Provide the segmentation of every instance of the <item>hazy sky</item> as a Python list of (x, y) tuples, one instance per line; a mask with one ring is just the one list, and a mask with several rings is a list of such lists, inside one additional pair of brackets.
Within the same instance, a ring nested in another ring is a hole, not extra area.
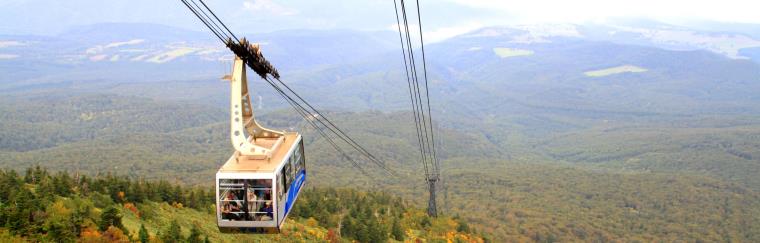
[[(672, 23), (699, 20), (752, 23), (760, 24), (760, 1), (724, 0), (563, 0), (420, 0), (424, 30), (431, 40), (439, 39), (485, 26), (494, 25), (598, 21), (611, 17), (645, 17)], [(0, 34), (33, 34), (54, 35), (75, 26), (106, 22), (140, 22), (157, 23), (189, 29), (206, 30), (178, 0), (0, 0)], [(315, 29), (341, 28), (371, 30), (391, 29), (394, 25), (393, 1), (388, 0), (205, 0), (234, 31), (246, 33), (304, 28)], [(415, 1), (409, 0), (410, 7)]]
[(758, 11), (760, 1), (744, 0), (571, 0), (567, 1), (545, 0), (448, 0), (464, 5), (479, 8), (496, 9), (517, 17), (522, 21), (531, 22), (558, 22), (591, 21), (607, 17), (643, 17), (656, 18), (661, 20), (702, 19), (731, 22), (760, 23), (760, 15)]

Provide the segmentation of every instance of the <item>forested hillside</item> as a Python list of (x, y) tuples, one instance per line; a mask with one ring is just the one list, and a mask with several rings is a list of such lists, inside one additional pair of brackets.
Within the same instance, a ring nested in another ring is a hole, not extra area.
[[(420, 210), (426, 205), (427, 188), (422, 175), (401, 57), (382, 33), (357, 33), (350, 31), (277, 32), (261, 35), (265, 53), (280, 68), (284, 80), (367, 149), (395, 170), (396, 176), (386, 176), (365, 160), (358, 161), (374, 178), (367, 177), (350, 165), (281, 100), (263, 81), (250, 77), (255, 112), (259, 122), (276, 129), (301, 131), (304, 135), (309, 185), (320, 189), (310, 189), (299, 199), (297, 216), (280, 240), (341, 234), (341, 238), (365, 241), (382, 233), (393, 234), (392, 227), (371, 234), (366, 226), (399, 224), (404, 230), (404, 239), (443, 237), (442, 229), (469, 228), (476, 232), (464, 240), (480, 235), (497, 242), (657, 241), (760, 242), (760, 72), (757, 59), (733, 58), (714, 48), (740, 48), (735, 46), (700, 46), (675, 50), (639, 36), (630, 44), (621, 36), (608, 36), (607, 28), (576, 29), (582, 36), (546, 34), (553, 29), (494, 27), (480, 30), (426, 46), (429, 63), (431, 101), (442, 171), (439, 205), (446, 216), (425, 228)], [(91, 41), (82, 42), (62, 37), (9, 36), (5, 52), (19, 57), (2, 61), (0, 81), (0, 167), (20, 171), (39, 165), (56, 172), (65, 171), (90, 178), (118, 178), (127, 181), (206, 191), (212, 184), (214, 173), (233, 151), (228, 138), (228, 84), (217, 79), (230, 70), (219, 47), (194, 38), (197, 33), (174, 32), (141, 24), (122, 35), (109, 32), (109, 26), (125, 26), (117, 24), (83, 28), (81, 33), (67, 33), (72, 37), (93, 36)], [(132, 238), (143, 223), (154, 238), (170, 229), (172, 215), (181, 215), (178, 221), (183, 237), (189, 236), (195, 221), (209, 221), (211, 209), (182, 200), (160, 198), (158, 191), (142, 201), (117, 197), (100, 190), (121, 210), (124, 227)], [(70, 201), (92, 199), (80, 191), (51, 198), (35, 212), (45, 212), (59, 201), (73, 211)], [(35, 221), (35, 233), (18, 234), (9, 227), (7, 237), (45, 238), (45, 220)], [(199, 232), (213, 240), (230, 238), (217, 232), (212, 225), (203, 225)], [(13, 184), (37, 194), (42, 184), (26, 182)], [(147, 39), (139, 33), (144, 26), (146, 33), (165, 32), (164, 39)], [(403, 198), (404, 212), (388, 209), (396, 197)], [(363, 200), (376, 206), (368, 215), (367, 208), (347, 206)], [(727, 35), (725, 39), (704, 39), (720, 44), (740, 37)], [(108, 205), (96, 204), (92, 211), (104, 211)], [(742, 49), (736, 53), (751, 55), (753, 49)], [(141, 218), (126, 207), (136, 206)], [(97, 212), (89, 221), (101, 222)], [(689, 32), (704, 37), (712, 33)]]
[(431, 241), (481, 242), (485, 240), (472, 231), (465, 221), (457, 217), (428, 218), (425, 213), (399, 198), (385, 193), (329, 188), (320, 189), (310, 188), (303, 191), (300, 200), (280, 234), (265, 235), (247, 234), (221, 234), (216, 227), (213, 190), (203, 187), (182, 186), (164, 181), (152, 181), (132, 180), (125, 177), (109, 175), (97, 177), (62, 172), (52, 173), (40, 167), (28, 168), (22, 175), (12, 170), (0, 171), (0, 241), (103, 242), (267, 242), (275, 240), (302, 242), (387, 242), (427, 240)]
[[(526, 152), (530, 144), (568, 150), (580, 148), (580, 144), (562, 144), (566, 139), (583, 137), (572, 133), (552, 139), (552, 143), (532, 142), (537, 132), (515, 122), (513, 130), (501, 138), (494, 134), (469, 133), (443, 127), (440, 132), (442, 166), (445, 172), (439, 202), (445, 215), (457, 215), (462, 223), (495, 241), (560, 241), (634, 239), (645, 241), (692, 239), (754, 241), (760, 236), (760, 195), (752, 188), (751, 163), (736, 168), (725, 166), (714, 169), (740, 179), (732, 182), (698, 173), (663, 171), (655, 167), (644, 170), (631, 169), (625, 170), (604, 160), (580, 159), (583, 154), (549, 150), (547, 156)], [(23, 147), (5, 146), (0, 158), (3, 165), (19, 169), (39, 165), (101, 178), (111, 172), (147, 182), (163, 179), (186, 185), (198, 185), (209, 189), (215, 171), (230, 152), (226, 122), (200, 116), (180, 116), (189, 127), (182, 129), (168, 129), (160, 125), (180, 122), (170, 116), (151, 116), (152, 112), (159, 113), (171, 103), (131, 97), (86, 95), (80, 97), (41, 99), (35, 110), (61, 114), (38, 119), (21, 111), (31, 110), (20, 104), (6, 107), (5, 121), (21, 121), (39, 134), (25, 138), (47, 141), (60, 131), (69, 132), (72, 142), (50, 142), (48, 148), (28, 150)], [(398, 176), (368, 178), (352, 168), (291, 111), (277, 111), (260, 115), (261, 120), (276, 128), (300, 130), (305, 133), (309, 178), (307, 185), (321, 187), (345, 187), (385, 191), (390, 195), (404, 197), (410, 204), (404, 207), (424, 207), (426, 200), (426, 186), (417, 173), (419, 164), (406, 162), (414, 160), (413, 128), (385, 121), (407, 120), (409, 113), (355, 112), (329, 112), (331, 117), (374, 153), (396, 169)], [(335, 205), (357, 205), (350, 191), (328, 189), (304, 192), (309, 196), (300, 198), (297, 211), (305, 220), (312, 216), (323, 230), (337, 227), (346, 215), (359, 218), (367, 209), (345, 209), (348, 214), (335, 214)], [(196, 207), (194, 203), (179, 201), (185, 209), (171, 208), (171, 199), (149, 199), (170, 204), (139, 203), (150, 210), (170, 214)], [(186, 211), (197, 221), (214, 220), (206, 206), (206, 211)], [(610, 156), (624, 151), (592, 152), (606, 148), (601, 145), (584, 150), (586, 154)], [(172, 221), (144, 222), (156, 234)], [(576, 156), (576, 165), (551, 160), (552, 156)], [(207, 106), (189, 106), (183, 112), (190, 114), (215, 109)], [(41, 125), (52, 120), (61, 127), (55, 130), (47, 130)], [(213, 238), (216, 230), (211, 226), (203, 231)], [(117, 129), (122, 124), (133, 124), (131, 130)], [(93, 131), (101, 133), (91, 139), (83, 135)], [(480, 128), (488, 130), (493, 121), (485, 121)], [(627, 131), (623, 129), (606, 129), (605, 133)], [(0, 128), (13, 135), (13, 126)], [(362, 162), (367, 171), (375, 170), (370, 164)], [(364, 226), (374, 223), (346, 220)], [(182, 224), (186, 235), (192, 224)], [(630, 149), (648, 149), (643, 143)], [(138, 229), (138, 223), (133, 223), (130, 233)], [(363, 237), (344, 232), (341, 236)], [(84, 106), (79, 100), (98, 105)], [(647, 144), (655, 149), (665, 148), (654, 144)], [(723, 133), (713, 135), (730, 139)], [(624, 142), (637, 137), (629, 135)], [(515, 145), (519, 141), (531, 143)], [(120, 114), (147, 114), (138, 116)]]

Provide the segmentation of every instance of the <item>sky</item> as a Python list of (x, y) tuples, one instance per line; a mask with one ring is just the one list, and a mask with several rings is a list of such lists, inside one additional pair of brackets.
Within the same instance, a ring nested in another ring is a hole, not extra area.
[(519, 0), (448, 0), (456, 3), (477, 8), (496, 9), (515, 16), (523, 22), (564, 22), (595, 21), (610, 17), (639, 17), (651, 18), (666, 21), (679, 21), (683, 19), (700, 19), (727, 22), (760, 23), (760, 15), (757, 11), (760, 6), (759, 1), (745, 0), (628, 0), (574, 0), (570, 1), (540, 0), (523, 1)]
[[(570, 0), (419, 0), (423, 22), (423, 32), (432, 41), (438, 40), (487, 26), (519, 24), (554, 23), (579, 23), (603, 21), (608, 18), (649, 18), (670, 23), (680, 23), (698, 21), (738, 22), (760, 24), (759, 1), (735, 0)], [(177, 0), (0, 0), (0, 34), (22, 34), (55, 35), (76, 26), (107, 22), (129, 22), (156, 23), (193, 30), (206, 31), (199, 21)], [(244, 33), (258, 33), (289, 29), (335, 29), (390, 30), (395, 27), (394, 3), (390, 0), (333, 0), (329, 1), (301, 0), (204, 0), (234, 31)], [(410, 11), (414, 11), (414, 1), (406, 1)]]

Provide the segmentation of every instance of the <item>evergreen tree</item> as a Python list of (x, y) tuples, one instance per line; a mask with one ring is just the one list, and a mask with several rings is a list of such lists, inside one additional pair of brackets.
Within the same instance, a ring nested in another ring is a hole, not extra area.
[(199, 229), (198, 230), (197, 225), (193, 225), (193, 226), (191, 229), (190, 234), (187, 239), (187, 242), (190, 243), (200, 243), (202, 242), (201, 237), (201, 233)]
[[(103, 231), (107, 230), (109, 226), (114, 226), (120, 229), (124, 230), (124, 228), (121, 221), (122, 217), (120, 213), (119, 209), (113, 206), (109, 206), (109, 207), (105, 209), (101, 215), (100, 223), (99, 221), (98, 225), (99, 229)], [(125, 233), (126, 235), (126, 230)]]
[(340, 229), (340, 234), (344, 237), (351, 238), (355, 238), (355, 234), (354, 234), (356, 231), (354, 225), (350, 216), (350, 214), (346, 214), (343, 218), (341, 224), (342, 222), (342, 225)]
[(22, 185), (22, 181), (20, 181), (17, 174), (14, 173), (16, 172), (12, 170), (10, 171), (4, 171), (0, 174), (2, 174), (2, 179), (0, 179), (0, 202), (7, 202), (11, 200), (16, 194), (20, 192), (19, 188), (20, 189)]
[(132, 184), (132, 185), (129, 189), (127, 195), (128, 201), (135, 202), (142, 202), (146, 199), (145, 192), (144, 187), (145, 187), (144, 183), (140, 182), (137, 182)]
[(55, 194), (61, 196), (66, 197), (70, 196), (73, 191), (74, 182), (73, 181), (69, 174), (65, 172), (60, 172), (54, 177), (53, 178), (53, 186)]
[(44, 178), (50, 177), (49, 176), (49, 174), (45, 168), (44, 170), (41, 166), (37, 165), (35, 168), (34, 173), (34, 179), (35, 177), (38, 181)]
[(84, 223), (87, 218), (89, 218), (93, 207), (92, 203), (79, 197), (75, 197), (72, 201), (70, 207), (74, 209), (69, 221), (73, 224), (76, 236), (80, 236), (82, 232), (82, 228)]
[(33, 168), (32, 167), (28, 167), (25, 172), (24, 181), (26, 183), (32, 184), (35, 183), (33, 172)]
[(11, 233), (15, 235), (25, 235), (28, 231), (30, 225), (29, 218), (31, 218), (31, 212), (29, 209), (25, 209), (22, 207), (13, 206), (8, 209), (9, 213), (6, 217), (6, 225)]
[(11, 201), (11, 205), (8, 209), (6, 225), (11, 233), (19, 235), (26, 235), (34, 231), (33, 229), (33, 212), (36, 211), (39, 204), (35, 202), (37, 199), (31, 191), (24, 187), (20, 187), (18, 192), (16, 192)]
[(368, 236), (368, 242), (375, 243), (379, 243), (386, 242), (387, 240), (387, 233), (384, 226), (383, 228), (378, 222), (377, 218), (373, 217), (369, 219), (369, 223), (366, 228), (367, 228)]
[(171, 201), (172, 202), (182, 203), (185, 204), (183, 199), (182, 197), (183, 193), (182, 189), (180, 185), (176, 185), (173, 189), (171, 193), (172, 196)]
[(45, 212), (47, 217), (43, 225), (43, 229), (47, 234), (47, 238), (54, 242), (73, 242), (76, 237), (76, 227), (71, 219), (73, 210), (69, 209), (62, 201), (58, 201), (48, 206)]
[(186, 200), (186, 206), (192, 208), (198, 208), (198, 204), (197, 199), (198, 201), (195, 190), (192, 190), (191, 188), (189, 195)]
[(38, 196), (40, 200), (46, 203), (52, 201), (56, 193), (55, 189), (55, 185), (53, 184), (53, 180), (50, 178), (40, 178), (38, 182), (38, 187), (36, 191)]
[(144, 225), (145, 224), (141, 224), (141, 226), (139, 230), (139, 239), (141, 243), (145, 243), (149, 242), (150, 237), (148, 232)]
[(79, 180), (79, 184), (77, 186), (79, 187), (80, 195), (83, 196), (88, 196), (90, 192), (90, 186), (91, 182), (90, 178), (85, 175), (81, 175), (81, 176)]
[(425, 216), (424, 215), (420, 223), (420, 224), (422, 227), (427, 229), (428, 228), (432, 226), (432, 223), (429, 217)]
[(470, 231), (469, 225), (468, 225), (466, 221), (460, 218), (458, 218), (457, 221), (458, 225), (457, 227), (457, 231), (465, 233), (469, 233)]
[(52, 242), (74, 242), (76, 236), (73, 230), (71, 225), (67, 222), (62, 220), (48, 220), (44, 225), (43, 229), (46, 233), (47, 238)]
[(321, 226), (329, 228), (335, 226), (331, 221), (332, 218), (330, 214), (328, 214), (325, 210), (321, 210), (323, 211), (318, 212), (315, 216)]
[(399, 220), (394, 220), (391, 229), (391, 233), (393, 238), (398, 241), (403, 241), (404, 239), (404, 234), (403, 230), (400, 225), (398, 221)]
[(367, 225), (362, 224), (358, 224), (356, 228), (357, 228), (355, 234), (355, 239), (360, 242), (370, 242), (370, 233), (368, 227), (365, 226)]
[(181, 236), (181, 228), (176, 220), (173, 220), (170, 225), (166, 232), (164, 232), (161, 236), (163, 242), (168, 243), (177, 243), (182, 242), (183, 238)]

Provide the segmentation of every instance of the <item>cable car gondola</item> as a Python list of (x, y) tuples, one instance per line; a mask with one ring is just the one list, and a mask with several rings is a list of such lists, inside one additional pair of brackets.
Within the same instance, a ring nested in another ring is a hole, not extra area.
[(224, 77), (231, 82), (230, 124), (230, 135), (235, 152), (218, 171), (216, 175), (216, 211), (218, 227), (222, 232), (278, 232), (293, 206), (306, 179), (304, 147), (301, 135), (296, 132), (277, 131), (265, 128), (258, 124), (255, 119), (247, 82), (245, 61), (236, 56), (233, 66), (232, 74)]
[(306, 179), (306, 171), (304, 149), (301, 135), (296, 132), (277, 131), (265, 128), (255, 121), (247, 82), (246, 65), (271, 86), (329, 143), (346, 159), (363, 172), (357, 163), (344, 152), (326, 133), (331, 133), (340, 141), (344, 142), (389, 174), (393, 173), (386, 165), (355, 141), (281, 80), (278, 72), (266, 59), (261, 52), (259, 46), (249, 42), (244, 38), (238, 39), (206, 4), (201, 0), (202, 8), (192, 0), (182, 0), (183, 4), (229, 49), (235, 54), (232, 74), (224, 77), (231, 82), (230, 125), (230, 135), (235, 152), (217, 172), (215, 182), (217, 221), (220, 232), (252, 232), (277, 233), (291, 210)]

